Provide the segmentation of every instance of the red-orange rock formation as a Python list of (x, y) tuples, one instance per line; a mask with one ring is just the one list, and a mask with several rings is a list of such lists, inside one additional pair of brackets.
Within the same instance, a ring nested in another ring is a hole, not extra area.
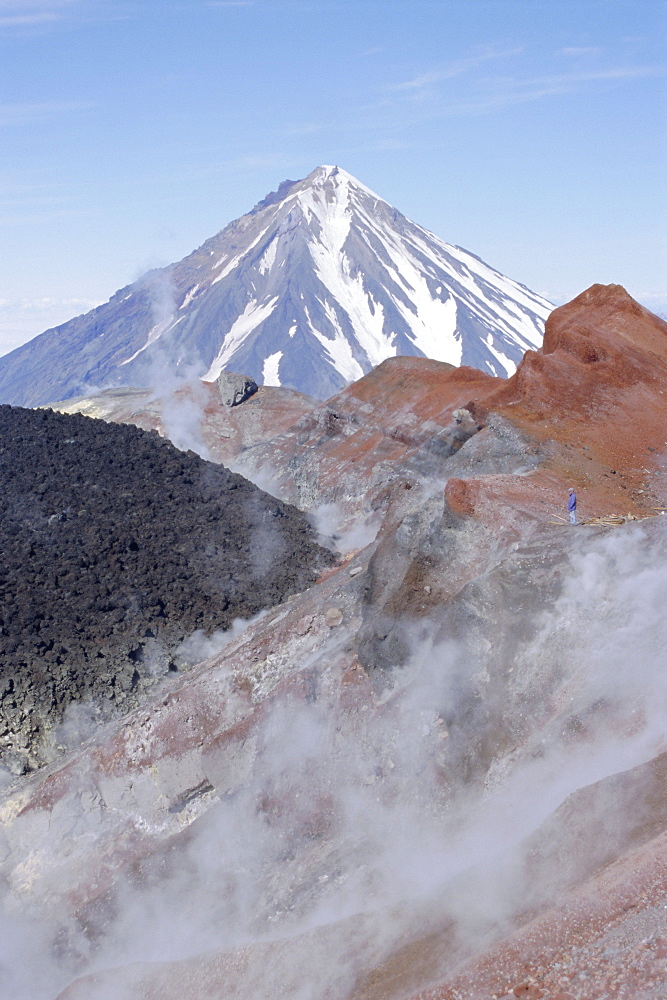
[(587, 515), (650, 512), (667, 488), (666, 472), (660, 454), (665, 445), (667, 422), (667, 324), (639, 305), (619, 285), (594, 285), (570, 303), (555, 310), (547, 321), (543, 349), (526, 354), (515, 375), (484, 399), (484, 404), (521, 427), (553, 451), (540, 476), (544, 489), (562, 488), (572, 485), (580, 491), (580, 504)]

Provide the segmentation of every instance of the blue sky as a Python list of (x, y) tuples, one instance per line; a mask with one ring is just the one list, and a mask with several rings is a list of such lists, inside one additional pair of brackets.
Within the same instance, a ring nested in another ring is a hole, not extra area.
[(412, 219), (556, 302), (566, 301), (594, 282), (618, 282), (656, 312), (667, 313), (666, 81), (667, 2), (661, 0), (174, 0), (0, 0), (0, 353), (105, 299), (151, 267), (176, 261), (251, 207), (284, 178), (300, 179), (322, 162), (341, 165)]

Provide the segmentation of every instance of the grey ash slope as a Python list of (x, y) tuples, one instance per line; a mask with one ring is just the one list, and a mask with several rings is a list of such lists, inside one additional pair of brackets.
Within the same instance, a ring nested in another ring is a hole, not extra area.
[(238, 219), (177, 264), (155, 271), (115, 294), (107, 304), (42, 335), (0, 360), (0, 400), (34, 406), (112, 386), (161, 384), (166, 375), (215, 379), (222, 369), (246, 372), (260, 383), (285, 386), (324, 399), (393, 355), (425, 356), (457, 365), (466, 364), (500, 376), (511, 375), (526, 350), (540, 346), (549, 303), (462, 249), (445, 243), (410, 220), (338, 167), (319, 167), (301, 182), (286, 181), (245, 216)]

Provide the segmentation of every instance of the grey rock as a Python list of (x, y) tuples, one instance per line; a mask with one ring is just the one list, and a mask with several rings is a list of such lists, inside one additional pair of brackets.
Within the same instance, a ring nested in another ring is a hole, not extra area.
[(231, 372), (223, 371), (216, 380), (221, 401), (223, 405), (231, 407), (239, 405), (255, 393), (258, 388), (257, 383), (253, 379), (248, 376)]

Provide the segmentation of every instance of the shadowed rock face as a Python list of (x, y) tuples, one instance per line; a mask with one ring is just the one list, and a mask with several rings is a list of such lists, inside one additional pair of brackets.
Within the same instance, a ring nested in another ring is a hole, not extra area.
[(141, 691), (177, 666), (173, 652), (186, 637), (198, 630), (208, 633), (229, 628), (235, 618), (247, 618), (308, 586), (331, 556), (315, 543), (313, 531), (299, 512), (266, 495), (238, 475), (177, 449), (157, 436), (126, 425), (112, 425), (82, 417), (2, 406), (0, 410), (0, 486), (2, 569), (0, 656), (0, 722), (4, 744), (0, 760), (16, 770), (43, 761), (41, 742), (71, 702), (88, 702), (99, 718), (134, 706)]
[[(318, 1000), (485, 1000), (494, 995), (561, 1000), (663, 1000), (667, 898), (665, 764), (667, 520), (653, 509), (666, 501), (667, 327), (615, 287), (598, 286), (552, 315), (545, 351), (531, 352), (508, 382), (423, 359), (392, 359), (321, 406), (312, 406), (267, 445), (236, 452), (240, 459), (271, 458), (280, 487), (309, 508), (335, 502), (349, 525), (371, 512), (377, 519), (377, 535), (308, 589), (249, 626), (242, 636), (89, 742), (85, 752), (16, 784), (0, 804), (0, 876), (6, 881), (8, 908), (46, 920), (45, 952), (58, 949), (51, 977), (64, 1000), (212, 1000), (282, 995)], [(569, 485), (576, 486), (582, 515), (630, 512), (641, 521), (614, 527), (558, 524)], [(251, 413), (252, 398), (236, 409), (237, 442)]]

